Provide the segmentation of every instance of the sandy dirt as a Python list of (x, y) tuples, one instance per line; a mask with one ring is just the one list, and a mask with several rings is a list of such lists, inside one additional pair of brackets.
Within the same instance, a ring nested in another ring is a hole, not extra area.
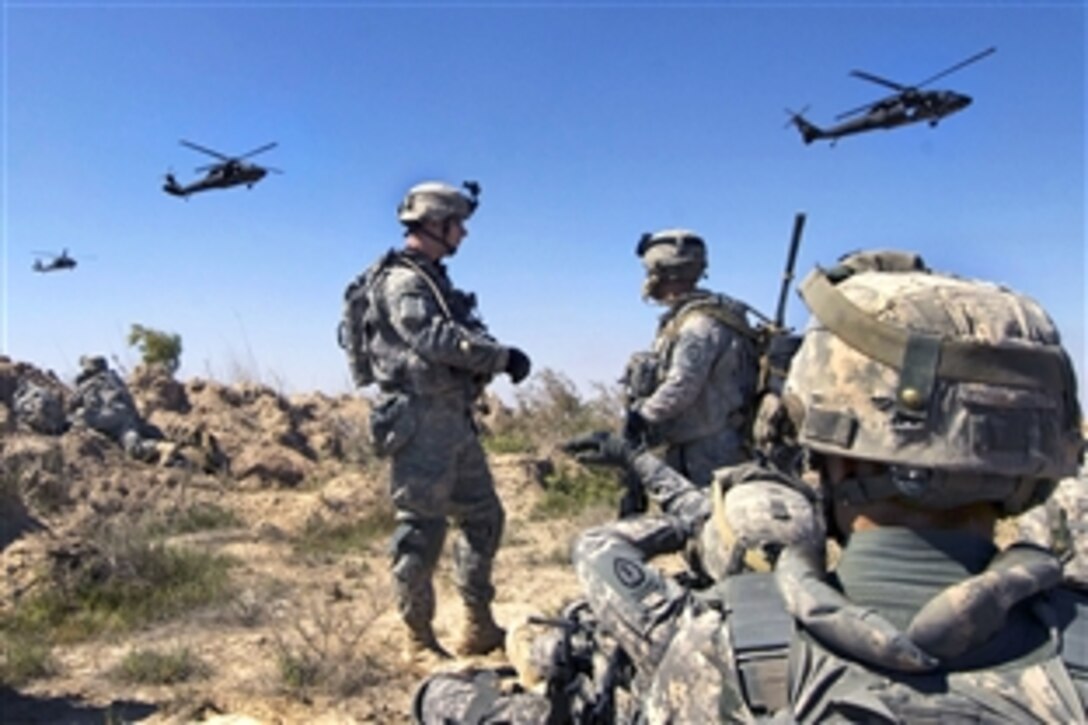
[[(347, 552), (301, 553), (298, 544), (308, 524), (320, 519), (328, 526), (360, 520), (386, 505), (386, 468), (368, 456), (361, 440), (367, 405), (355, 396), (284, 396), (264, 386), (188, 381), (180, 392), (161, 377), (133, 375), (129, 383), (143, 412), (173, 440), (191, 443), (174, 448), (190, 465), (171, 467), (128, 460), (113, 442), (94, 432), (73, 430), (56, 437), (19, 430), (9, 410), (1, 421), (0, 462), (8, 479), (17, 481), (27, 504), (9, 503), (2, 516), (0, 611), (10, 611), (43, 586), (51, 561), (110, 523), (146, 521), (202, 502), (232, 513), (237, 522), (227, 527), (171, 536), (166, 543), (232, 557), (228, 601), (135, 631), (52, 647), (55, 674), (18, 686), (0, 688), (0, 718), (3, 722), (292, 723), (408, 722), (413, 691), (434, 664), (403, 658), (404, 635), (392, 602), (385, 535)], [(495, 569), (495, 619), (507, 627), (533, 612), (553, 613), (578, 593), (568, 551), (577, 532), (610, 516), (609, 510), (588, 511), (574, 520), (535, 520), (530, 513), (542, 494), (541, 461), (524, 455), (497, 455), (490, 460), (507, 513), (507, 526)], [(130, 652), (183, 650), (204, 664), (204, 675), (173, 685), (132, 685), (120, 681), (114, 670)], [(439, 639), (451, 649), (461, 633), (462, 611), (452, 581), (449, 556), (444, 554), (436, 578), (439, 606), (435, 627)], [(324, 680), (300, 689), (284, 678), (284, 653), (323, 663)], [(209, 433), (230, 462), (229, 471), (199, 471)], [(503, 652), (482, 658), (460, 659), (441, 665), (447, 668), (504, 664)], [(13, 365), (0, 360), (0, 398), (12, 388)]]

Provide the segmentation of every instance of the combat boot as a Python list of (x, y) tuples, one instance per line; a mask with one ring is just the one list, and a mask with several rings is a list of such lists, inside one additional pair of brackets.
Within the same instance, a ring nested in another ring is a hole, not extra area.
[(493, 619), (490, 606), (466, 608), (466, 617), (462, 638), (457, 647), (457, 653), (462, 656), (477, 655), (484, 655), (498, 648), (503, 647), (506, 633)]
[(404, 651), (404, 659), (411, 663), (424, 663), (433, 660), (439, 661), (452, 659), (452, 655), (440, 645), (431, 626), (427, 625), (416, 628), (409, 627), (407, 640)]

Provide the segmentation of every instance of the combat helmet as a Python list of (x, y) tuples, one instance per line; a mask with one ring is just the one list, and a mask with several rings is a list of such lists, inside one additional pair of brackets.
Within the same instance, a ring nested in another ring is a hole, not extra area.
[(1056, 327), (1041, 306), (1026, 296), (991, 283), (917, 271), (864, 271), (853, 273), (837, 284), (819, 267), (801, 284), (800, 293), (813, 316), (787, 377), (784, 394), (797, 398), (799, 442), (810, 451), (884, 463), (889, 473), (835, 486), (834, 497), (856, 503), (898, 497), (927, 508), (951, 508), (978, 501), (996, 501), (1007, 515), (1020, 512), (1048, 494), (1057, 479), (1074, 473), (1078, 465), (1080, 438), (1075, 376)]
[(694, 283), (704, 275), (708, 264), (706, 245), (703, 239), (696, 233), (688, 229), (672, 228), (652, 233), (643, 233), (636, 248), (636, 253), (643, 263), (647, 276), (643, 289), (644, 296), (653, 296), (660, 283), (667, 281), (688, 281)]
[(105, 371), (108, 367), (106, 358), (100, 355), (90, 355), (86, 356), (80, 356), (79, 361), (81, 371), (86, 374), (92, 374)]
[(462, 186), (468, 194), (463, 193), (457, 188), (443, 182), (429, 181), (411, 187), (397, 208), (398, 219), (404, 224), (410, 226), (428, 220), (441, 221), (455, 216), (463, 220), (470, 218), (479, 203), (480, 184), (473, 181), (465, 181)]
[(754, 465), (746, 464), (717, 470), (711, 485), (712, 511), (710, 521), (701, 529), (698, 547), (702, 569), (717, 582), (744, 571), (772, 571), (781, 551), (790, 546), (799, 546), (822, 554), (826, 533), (817, 491), (801, 482)]

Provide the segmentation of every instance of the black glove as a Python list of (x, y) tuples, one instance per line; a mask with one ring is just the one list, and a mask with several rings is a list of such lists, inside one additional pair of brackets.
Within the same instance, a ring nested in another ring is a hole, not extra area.
[(564, 443), (562, 447), (565, 452), (573, 456), (579, 463), (629, 468), (634, 452), (633, 448), (621, 438), (607, 431), (599, 431), (574, 438)]
[(619, 503), (618, 517), (622, 519), (641, 515), (647, 511), (649, 502), (646, 492), (637, 476), (632, 472), (626, 472), (624, 481), (625, 491)]
[(514, 384), (518, 384), (530, 374), (531, 368), (531, 360), (521, 349), (511, 346), (508, 350), (508, 358), (505, 371), (510, 377)]
[(649, 424), (643, 416), (636, 410), (628, 408), (625, 418), (622, 435), (625, 442), (632, 447), (637, 448), (647, 445), (650, 429)]

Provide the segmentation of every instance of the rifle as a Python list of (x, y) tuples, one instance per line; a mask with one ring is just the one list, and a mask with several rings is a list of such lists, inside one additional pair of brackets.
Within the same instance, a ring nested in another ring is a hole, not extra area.
[(577, 609), (589, 610), (583, 602), (561, 618), (530, 616), (528, 621), (533, 624), (561, 629), (563, 633), (556, 671), (552, 672), (547, 685), (548, 695), (553, 704), (552, 721), (585, 725), (604, 725), (615, 721), (615, 690), (628, 685), (631, 679), (630, 660), (622, 648), (614, 645), (609, 653), (602, 672), (595, 672), (595, 665), (600, 664), (594, 654), (602, 654), (595, 627), (576, 615)]
[(806, 218), (805, 212), (796, 212), (777, 304), (774, 317), (764, 331), (765, 336), (760, 358), (760, 367), (758, 391), (762, 394), (773, 387), (772, 376), (784, 377), (786, 367), (797, 346), (789, 337), (790, 330), (785, 326), (785, 315), (789, 289), (793, 280), (796, 261)]

